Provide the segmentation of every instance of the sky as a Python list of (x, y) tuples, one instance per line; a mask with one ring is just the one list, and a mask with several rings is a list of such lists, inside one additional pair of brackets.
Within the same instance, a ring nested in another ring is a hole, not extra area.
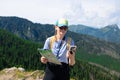
[(82, 24), (84, 25), (93, 27), (98, 28), (104, 27), (108, 25), (115, 24), (117, 24), (119, 27), (120, 29), (120, 0), (0, 0), (0, 16), (15, 16), (27, 19), (35, 23), (48, 24), (54, 24), (58, 18), (64, 18), (68, 19), (69, 23), (69, 25), (75, 25)]

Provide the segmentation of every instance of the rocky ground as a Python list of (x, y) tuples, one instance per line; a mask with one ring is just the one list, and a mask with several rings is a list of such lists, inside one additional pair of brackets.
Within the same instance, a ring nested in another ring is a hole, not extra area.
[(42, 80), (43, 78), (44, 71), (37, 70), (35, 71), (30, 71), (28, 72), (27, 70), (26, 72), (24, 68), (19, 68), (13, 67), (11, 68), (7, 68), (1, 71), (0, 72), (0, 80)]

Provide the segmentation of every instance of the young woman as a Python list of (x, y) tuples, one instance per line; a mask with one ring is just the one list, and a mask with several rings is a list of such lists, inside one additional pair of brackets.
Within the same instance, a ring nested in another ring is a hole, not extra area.
[[(66, 19), (62, 18), (58, 20), (57, 21), (55, 25), (55, 35), (51, 37), (47, 38), (47, 39), (44, 45), (44, 49), (46, 50), (51, 49), (53, 54), (54, 54), (61, 63), (62, 65), (55, 64), (48, 61), (47, 58), (46, 59), (43, 55), (41, 58), (41, 62), (45, 64), (47, 64), (45, 72), (45, 75), (43, 80), (70, 80), (69, 68), (70, 64), (72, 67), (75, 63), (75, 52), (72, 53), (72, 55), (68, 48), (68, 46), (67, 45), (69, 41), (70, 45), (70, 46), (74, 46), (74, 42), (71, 38), (71, 42), (69, 39), (70, 38), (65, 36), (65, 35), (68, 29), (68, 21)], [(51, 43), (51, 39), (53, 40), (52, 44)], [(52, 45), (52, 47), (50, 46)]]

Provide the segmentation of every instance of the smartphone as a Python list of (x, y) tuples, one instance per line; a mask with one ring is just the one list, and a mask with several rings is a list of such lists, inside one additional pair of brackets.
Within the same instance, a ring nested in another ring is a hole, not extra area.
[(74, 54), (72, 53), (76, 51), (76, 46), (70, 46), (70, 49), (69, 50), (71, 54)]

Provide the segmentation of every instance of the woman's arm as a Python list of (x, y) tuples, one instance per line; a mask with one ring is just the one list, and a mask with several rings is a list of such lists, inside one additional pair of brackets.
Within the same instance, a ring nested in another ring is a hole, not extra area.
[[(73, 51), (72, 52), (71, 54), (70, 49), (67, 51), (67, 55), (66, 55), (69, 60), (69, 65), (73, 66), (75, 63), (75, 59), (76, 47), (75, 47)], [(74, 46), (74, 41), (72, 40), (70, 45), (73, 46)]]
[[(46, 50), (50, 49), (49, 48), (50, 40), (50, 38), (47, 38), (44, 45), (43, 49)], [(42, 56), (40, 59), (40, 61), (44, 64), (46, 64), (48, 61), (46, 57)]]

